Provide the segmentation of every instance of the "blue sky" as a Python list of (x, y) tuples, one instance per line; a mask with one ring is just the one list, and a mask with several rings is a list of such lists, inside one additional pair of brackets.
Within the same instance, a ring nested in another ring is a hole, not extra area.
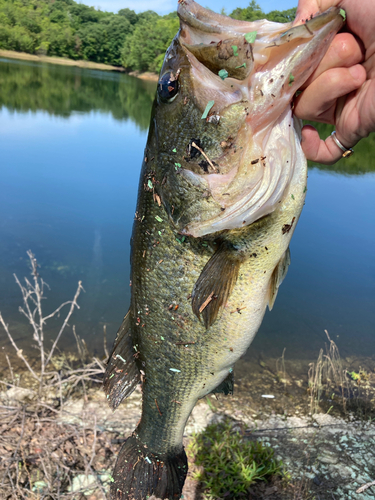
[[(102, 10), (116, 12), (120, 9), (125, 8), (129, 8), (139, 12), (147, 10), (153, 10), (162, 15), (166, 14), (176, 9), (177, 4), (177, 0), (96, 0), (83, 0), (82, 3), (93, 6)], [(219, 13), (223, 6), (228, 14), (237, 7), (245, 7), (249, 5), (249, 0), (234, 0), (229, 2), (222, 0), (201, 0), (200, 4)], [(297, 0), (261, 0), (257, 2), (266, 13), (274, 9), (283, 10), (297, 6)]]

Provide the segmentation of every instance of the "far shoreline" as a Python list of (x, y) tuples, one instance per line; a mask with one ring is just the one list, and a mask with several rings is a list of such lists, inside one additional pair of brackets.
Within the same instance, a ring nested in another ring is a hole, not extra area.
[(123, 67), (83, 60), (76, 60), (60, 57), (42, 56), (21, 52), (0, 49), (0, 57), (14, 59), (37, 62), (70, 66), (72, 66), (89, 69), (121, 72), (140, 79), (158, 82), (158, 74), (149, 72), (142, 73), (138, 71), (135, 71), (127, 73)]

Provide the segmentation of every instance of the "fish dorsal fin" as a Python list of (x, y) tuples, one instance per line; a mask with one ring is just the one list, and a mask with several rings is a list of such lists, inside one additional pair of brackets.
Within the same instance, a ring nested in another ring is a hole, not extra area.
[(205, 265), (194, 287), (192, 294), (192, 308), (194, 313), (200, 320), (202, 319), (206, 328), (209, 328), (214, 322), (225, 305), (230, 295), (237, 280), (239, 269), (242, 259), (237, 251), (227, 243), (223, 241), (218, 249)]
[(123, 399), (130, 395), (133, 392), (140, 380), (140, 374), (134, 356), (133, 342), (131, 338), (130, 315), (128, 311), (119, 329), (113, 349), (108, 361), (103, 383), (104, 390), (107, 396), (108, 402), (111, 408), (116, 409)]
[(285, 252), (280, 260), (276, 266), (271, 277), (269, 288), (269, 301), (268, 305), (270, 311), (272, 309), (275, 302), (279, 287), (283, 281), (287, 273), (291, 260), (289, 247)]

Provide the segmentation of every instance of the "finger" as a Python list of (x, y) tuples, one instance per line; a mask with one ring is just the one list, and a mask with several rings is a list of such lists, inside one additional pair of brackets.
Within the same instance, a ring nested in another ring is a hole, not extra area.
[(311, 15), (315, 16), (317, 13), (322, 12), (328, 9), (329, 7), (338, 5), (342, 0), (300, 0), (297, 7), (296, 16), (295, 20), (293, 24), (296, 25), (300, 24), (306, 19), (310, 19)]
[(299, 0), (298, 5), (296, 13), (296, 17), (292, 25), (297, 25), (302, 23), (306, 19), (310, 19), (311, 15), (315, 15), (320, 9), (319, 0)]
[(357, 89), (363, 84), (366, 79), (366, 72), (362, 65), (356, 65), (349, 68), (335, 68), (328, 70), (323, 73), (315, 80), (295, 99), (294, 106), (294, 114), (301, 119), (319, 121), (333, 124), (335, 121), (336, 103), (338, 98), (344, 96)]
[(320, 139), (318, 132), (312, 125), (305, 125), (302, 129), (302, 140), (301, 145), (304, 153), (307, 159), (315, 162), (329, 165), (335, 163), (341, 158), (343, 153), (330, 136), (324, 140)]
[(363, 60), (364, 57), (362, 45), (357, 40), (354, 36), (348, 33), (339, 33), (333, 40), (326, 54), (315, 71), (301, 88), (304, 89), (319, 76), (326, 71), (333, 68), (344, 67), (350, 67), (359, 63)]

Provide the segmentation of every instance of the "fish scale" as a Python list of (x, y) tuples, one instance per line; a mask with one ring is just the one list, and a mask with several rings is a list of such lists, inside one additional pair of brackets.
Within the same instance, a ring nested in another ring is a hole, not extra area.
[[(196, 381), (202, 377), (204, 370), (204, 353), (198, 347), (206, 332), (204, 327), (192, 313), (188, 297), (191, 293), (192, 286), (199, 276), (199, 271), (192, 266), (200, 260), (203, 267), (209, 253), (206, 249), (195, 242), (178, 243), (176, 239), (177, 234), (171, 230), (165, 212), (154, 203), (149, 193), (141, 193), (139, 209), (144, 208), (147, 215), (143, 221), (135, 224), (133, 236), (133, 264), (132, 285), (134, 292), (134, 302), (131, 307), (135, 311), (143, 310), (146, 302), (149, 308), (149, 314), (140, 317), (145, 326), (138, 327), (139, 360), (144, 370), (146, 379), (143, 389), (143, 415), (140, 428), (144, 429), (142, 436), (149, 430), (147, 441), (151, 440), (157, 452), (161, 453), (167, 450), (171, 443), (180, 445), (185, 421), (196, 401), (190, 396), (196, 392)], [(157, 215), (165, 218), (157, 227), (165, 231), (161, 236), (157, 235), (160, 243), (143, 257), (143, 249), (147, 249), (154, 240), (154, 234), (149, 235), (144, 231), (148, 225), (153, 224)], [(189, 350), (182, 345), (175, 344), (184, 340), (198, 344), (190, 344)], [(171, 436), (171, 431), (176, 429), (176, 423), (181, 420), (177, 437)], [(170, 304), (178, 304), (178, 310), (168, 310)], [(179, 369), (180, 373), (171, 372), (170, 368)], [(159, 403), (160, 415), (154, 399)], [(163, 290), (163, 295), (157, 294), (158, 290)], [(171, 402), (177, 399), (181, 404)], [(155, 433), (155, 423), (159, 432)], [(145, 207), (141, 206), (145, 200)], [(158, 265), (159, 260), (164, 261)]]
[[(142, 500), (151, 495), (164, 499), (179, 499), (187, 471), (187, 461), (182, 441), (185, 424), (197, 400), (212, 392), (231, 392), (233, 388), (233, 365), (246, 351), (260, 326), (267, 306), (271, 309), (290, 262), (289, 244), (301, 213), (306, 193), (307, 164), (300, 145), (300, 122), (292, 117), (290, 101), (323, 56), (331, 39), (343, 23), (338, 9), (332, 9), (308, 22), (308, 28), (261, 21), (250, 23), (236, 21), (207, 11), (191, 0), (185, 0), (178, 5), (181, 28), (168, 50), (161, 72), (141, 174), (132, 238), (131, 269), (132, 295), (130, 309), (121, 326), (108, 363), (104, 383), (109, 403), (114, 409), (142, 380), (142, 414), (139, 424), (120, 450), (113, 475), (112, 498)], [(223, 38), (229, 47), (234, 39), (242, 41), (246, 33), (257, 31), (250, 50), (247, 42), (235, 43), (239, 50), (243, 45), (254, 58), (246, 71), (238, 72), (230, 50), (225, 51), (228, 73), (237, 76), (223, 79), (215, 73), (220, 58), (213, 58), (212, 40), (220, 47)], [(202, 119), (209, 101), (215, 101), (206, 119)], [(265, 92), (276, 93), (267, 103)], [(288, 85), (291, 73), (293, 89)]]

